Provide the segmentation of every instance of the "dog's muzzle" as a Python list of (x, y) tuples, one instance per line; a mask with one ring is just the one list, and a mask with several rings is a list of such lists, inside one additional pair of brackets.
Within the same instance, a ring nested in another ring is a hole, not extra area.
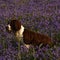
[(11, 27), (9, 27), (8, 25), (5, 27), (7, 32), (11, 33)]

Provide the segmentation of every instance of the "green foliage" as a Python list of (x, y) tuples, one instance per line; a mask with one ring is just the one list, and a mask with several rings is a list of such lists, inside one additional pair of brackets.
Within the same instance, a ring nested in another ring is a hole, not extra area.
[(19, 15), (18, 20), (21, 20), (22, 18), (22, 16), (20, 16)]
[(55, 40), (60, 41), (60, 33), (58, 33), (54, 35), (54, 39), (57, 39)]

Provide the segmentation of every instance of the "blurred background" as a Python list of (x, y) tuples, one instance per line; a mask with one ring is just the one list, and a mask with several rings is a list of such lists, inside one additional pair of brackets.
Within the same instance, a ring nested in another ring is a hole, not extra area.
[(18, 42), (14, 41), (15, 39), (13, 34), (8, 34), (6, 31), (5, 27), (8, 21), (12, 19), (16, 19), (20, 21), (21, 21), (21, 22), (24, 26), (26, 28), (33, 30), (33, 31), (48, 35), (50, 38), (51, 36), (52, 41), (55, 43), (55, 47), (53, 47), (49, 49), (48, 46), (44, 47), (40, 49), (40, 48), (37, 50), (35, 54), (29, 53), (32, 51), (28, 51), (28, 49), (22, 45), (21, 47), (22, 59), (22, 60), (26, 59), (24, 60), (34, 60), (35, 56), (36, 58), (36, 60), (49, 60), (47, 59), (52, 60), (60, 60), (60, 0), (0, 0), (0, 60), (18, 60), (17, 57), (18, 59), (17, 55), (18, 51), (17, 49), (18, 45)]

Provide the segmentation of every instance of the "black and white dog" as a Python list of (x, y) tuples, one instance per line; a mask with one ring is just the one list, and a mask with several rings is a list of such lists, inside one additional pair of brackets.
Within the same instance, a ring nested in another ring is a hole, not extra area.
[(42, 43), (44, 45), (48, 45), (46, 44), (51, 45), (52, 43), (51, 38), (45, 35), (38, 33), (32, 31), (28, 29), (24, 29), (26, 28), (21, 24), (22, 23), (17, 20), (13, 20), (9, 21), (6, 27), (6, 30), (9, 32), (13, 32), (16, 37), (19, 39), (16, 40), (20, 41), (21, 39), (20, 38), (23, 38), (23, 42), (26, 46), (28, 49), (30, 45), (36, 46), (37, 44), (38, 46)]

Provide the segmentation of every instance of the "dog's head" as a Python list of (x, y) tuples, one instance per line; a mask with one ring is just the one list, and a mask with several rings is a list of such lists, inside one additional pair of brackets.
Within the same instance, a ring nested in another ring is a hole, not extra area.
[(17, 20), (10, 20), (12, 21), (8, 21), (8, 23), (6, 27), (6, 30), (9, 32), (16, 32), (20, 30), (21, 28), (21, 22), (20, 22)]

